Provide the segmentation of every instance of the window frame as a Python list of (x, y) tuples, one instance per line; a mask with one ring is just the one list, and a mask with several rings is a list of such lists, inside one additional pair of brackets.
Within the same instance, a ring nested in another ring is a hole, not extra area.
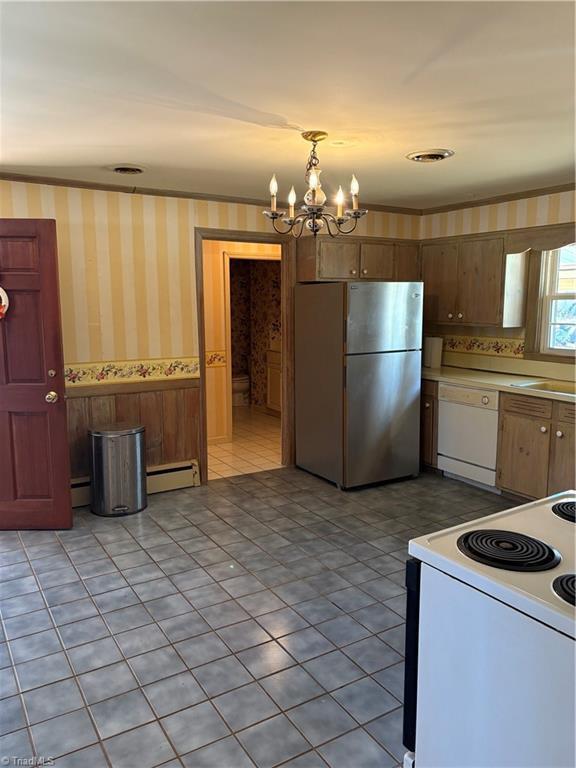
[(558, 248), (542, 251), (542, 274), (541, 289), (539, 299), (539, 354), (561, 358), (574, 358), (576, 350), (562, 349), (550, 346), (551, 328), (551, 314), (554, 301), (561, 300), (571, 300), (576, 301), (576, 292), (561, 293), (556, 290), (557, 281), (559, 274), (559, 253), (563, 245)]

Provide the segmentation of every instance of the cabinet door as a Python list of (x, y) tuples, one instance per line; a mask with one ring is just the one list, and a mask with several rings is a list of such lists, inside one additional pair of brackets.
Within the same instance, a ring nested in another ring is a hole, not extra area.
[(502, 238), (461, 242), (460, 246), (458, 262), (457, 321), (465, 324), (486, 325), (499, 325), (502, 320), (502, 304), (504, 244)]
[(361, 277), (368, 279), (381, 279), (394, 280), (394, 244), (383, 244), (361, 243), (360, 260)]
[(422, 249), (422, 278), (424, 282), (424, 319), (425, 325), (455, 322), (456, 306), (458, 253), (458, 248), (456, 244), (425, 244)]
[(395, 244), (394, 247), (395, 280), (400, 281), (416, 281), (420, 280), (420, 257), (418, 245), (402, 244)]
[(575, 429), (573, 424), (560, 422), (552, 424), (550, 462), (548, 484), (548, 494), (553, 494), (562, 491), (574, 489), (576, 485)]
[(359, 267), (359, 247), (358, 243), (330, 241), (320, 243), (318, 271), (318, 275), (320, 279), (348, 279), (358, 277)]
[(497, 486), (528, 497), (539, 498), (547, 495), (551, 421), (508, 413), (502, 413), (500, 420), (500, 437), (498, 455)]
[(421, 421), (420, 450), (421, 460), (424, 465), (437, 466), (437, 451), (436, 446), (437, 442), (436, 435), (436, 399), (431, 395), (423, 394), (421, 398)]

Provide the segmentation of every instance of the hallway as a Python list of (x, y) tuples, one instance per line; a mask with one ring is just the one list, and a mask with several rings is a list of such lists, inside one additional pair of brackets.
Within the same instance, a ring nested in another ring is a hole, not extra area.
[(233, 407), (233, 437), (232, 442), (208, 446), (208, 471), (210, 480), (262, 471), (281, 468), (281, 422), (279, 417), (273, 416), (249, 406)]

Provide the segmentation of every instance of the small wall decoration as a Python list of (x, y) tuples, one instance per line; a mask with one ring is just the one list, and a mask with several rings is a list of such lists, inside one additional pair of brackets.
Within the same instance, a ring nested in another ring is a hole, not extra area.
[(4, 289), (0, 285), (0, 320), (4, 319), (7, 313), (10, 304), (8, 295)]

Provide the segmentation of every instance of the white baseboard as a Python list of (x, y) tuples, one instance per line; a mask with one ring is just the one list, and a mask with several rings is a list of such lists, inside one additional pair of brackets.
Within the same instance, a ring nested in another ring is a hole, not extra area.
[[(151, 494), (191, 487), (200, 486), (200, 480), (199, 467), (197, 459), (188, 462), (149, 468), (147, 472), (147, 493)], [(72, 508), (90, 505), (90, 479), (87, 477), (74, 479), (71, 486)]]

